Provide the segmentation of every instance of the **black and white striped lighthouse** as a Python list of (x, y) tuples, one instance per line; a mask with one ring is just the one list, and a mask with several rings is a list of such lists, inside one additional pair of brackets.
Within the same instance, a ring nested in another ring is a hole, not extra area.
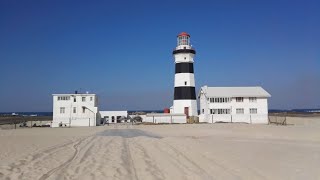
[(181, 32), (177, 37), (177, 47), (174, 49), (173, 54), (175, 61), (175, 73), (174, 92), (173, 113), (183, 113), (189, 116), (197, 116), (197, 106), (195, 88), (194, 68), (193, 67), (195, 51), (190, 44), (190, 35), (185, 32)]

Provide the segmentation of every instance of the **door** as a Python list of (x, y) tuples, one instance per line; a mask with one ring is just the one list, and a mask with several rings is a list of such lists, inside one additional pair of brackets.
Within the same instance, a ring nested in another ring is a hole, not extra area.
[(184, 112), (186, 115), (188, 119), (189, 116), (189, 107), (184, 107)]

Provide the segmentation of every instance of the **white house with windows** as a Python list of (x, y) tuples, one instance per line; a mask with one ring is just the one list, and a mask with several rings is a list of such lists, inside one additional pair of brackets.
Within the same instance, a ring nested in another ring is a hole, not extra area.
[(212, 123), (219, 122), (242, 122), (256, 124), (268, 124), (268, 98), (272, 96), (261, 87), (214, 87), (202, 86), (197, 97), (200, 99), (200, 110), (199, 121), (202, 122)]
[(100, 124), (100, 121), (97, 104), (98, 104), (98, 97), (94, 94), (80, 94), (77, 93), (73, 94), (53, 94), (53, 116), (52, 127), (67, 127), (72, 126), (70, 127), (77, 126), (95, 126)]

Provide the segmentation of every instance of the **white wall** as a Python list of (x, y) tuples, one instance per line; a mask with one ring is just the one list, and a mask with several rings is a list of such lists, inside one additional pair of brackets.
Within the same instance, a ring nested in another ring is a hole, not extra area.
[(186, 123), (186, 115), (182, 114), (179, 115), (175, 114), (164, 114), (160, 113), (158, 114), (147, 114), (145, 118), (144, 120), (143, 118), (143, 122), (158, 123)]
[(202, 93), (204, 92), (200, 92), (201, 96), (200, 94), (200, 107), (199, 122), (207, 122), (207, 117), (208, 119), (207, 115), (209, 114), (208, 104), (209, 105), (207, 102), (206, 98), (208, 98)]
[[(195, 87), (195, 83), (194, 74), (192, 73), (179, 73), (175, 74), (175, 82), (174, 87), (184, 87), (188, 86), (188, 87), (190, 86)], [(186, 80), (187, 84), (185, 86), (185, 82)]]
[[(89, 126), (89, 122), (90, 122), (90, 126), (95, 126), (100, 124), (97, 120), (97, 114), (98, 110), (97, 103), (97, 96), (94, 94), (54, 94), (53, 97), (53, 118), (52, 127), (59, 127), (60, 122), (61, 123), (65, 126)], [(60, 96), (68, 97), (71, 99), (67, 100), (58, 100), (59, 95)], [(66, 108), (64, 113), (60, 113), (60, 108), (62, 107)], [(85, 97), (85, 102), (82, 101), (82, 97)], [(83, 107), (86, 107), (84, 113), (83, 112)], [(75, 107), (76, 111), (74, 112), (73, 110)], [(76, 100), (76, 102), (74, 102), (74, 97)], [(92, 102), (90, 99), (92, 96)]]
[(173, 112), (176, 114), (184, 114), (184, 109), (185, 107), (189, 107), (189, 116), (198, 116), (197, 107), (197, 101), (195, 100), (174, 100), (173, 107)]
[[(236, 98), (234, 96), (229, 103), (210, 103), (210, 100), (206, 99), (208, 98), (204, 96), (205, 95), (200, 93), (200, 112), (199, 121), (202, 122), (214, 123), (217, 122), (242, 122), (256, 124), (267, 124), (268, 122), (268, 103), (267, 98), (257, 98), (257, 102), (251, 102), (249, 101), (249, 97), (245, 97), (243, 98), (243, 102), (236, 102)], [(230, 109), (230, 114), (210, 114), (210, 109)], [(244, 114), (237, 114), (236, 111), (237, 108), (243, 108), (244, 110)], [(250, 114), (250, 108), (257, 108), (257, 114)], [(204, 109), (204, 112), (201, 110)]]
[[(104, 118), (108, 118), (109, 121), (107, 122), (112, 123), (117, 123), (117, 116), (126, 117), (128, 116), (128, 112), (126, 111), (101, 111), (99, 112), (102, 119)], [(112, 117), (114, 117), (114, 122), (112, 122)]]

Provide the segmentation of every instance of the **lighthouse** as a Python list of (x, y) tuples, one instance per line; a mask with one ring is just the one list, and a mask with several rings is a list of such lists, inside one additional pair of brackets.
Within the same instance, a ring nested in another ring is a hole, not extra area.
[(175, 62), (175, 73), (174, 90), (173, 113), (182, 113), (188, 116), (198, 116), (197, 110), (197, 106), (195, 88), (194, 66), (193, 65), (196, 52), (192, 47), (190, 43), (190, 35), (185, 32), (181, 32), (177, 37), (177, 47), (173, 50), (173, 54)]

